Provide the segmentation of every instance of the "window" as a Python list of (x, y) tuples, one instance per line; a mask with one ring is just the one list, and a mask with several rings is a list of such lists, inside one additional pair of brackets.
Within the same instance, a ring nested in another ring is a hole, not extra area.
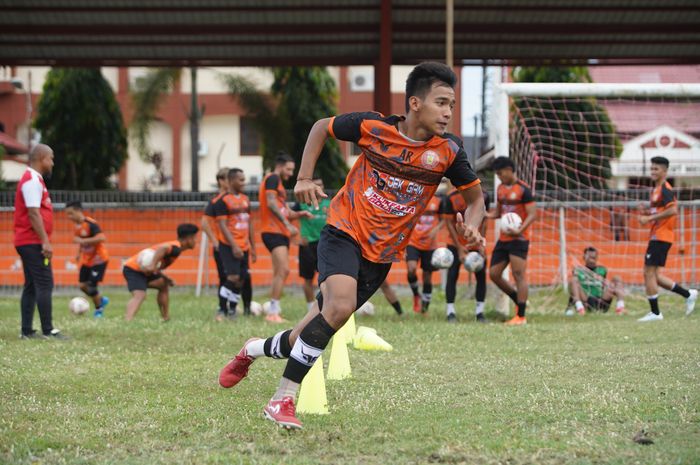
[(260, 136), (251, 119), (246, 117), (240, 117), (240, 153), (242, 156), (261, 155), (260, 150), (261, 143)]

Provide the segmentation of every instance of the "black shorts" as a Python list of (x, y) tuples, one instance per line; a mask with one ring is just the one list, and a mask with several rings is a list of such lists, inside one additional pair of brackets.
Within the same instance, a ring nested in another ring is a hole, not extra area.
[(665, 266), (668, 253), (672, 245), (672, 243), (660, 241), (652, 240), (648, 242), (648, 247), (646, 251), (644, 264), (647, 266), (652, 266), (663, 267)]
[(510, 255), (514, 255), (523, 259), (527, 259), (529, 247), (529, 241), (525, 240), (502, 241), (498, 240), (492, 254), (491, 264), (492, 266), (502, 262), (510, 262)]
[(270, 253), (276, 248), (280, 246), (284, 246), (289, 248), (290, 242), (290, 238), (282, 234), (274, 233), (262, 233), (262, 239), (265, 246)]
[(592, 296), (588, 296), (586, 303), (587, 307), (592, 310), (600, 311), (604, 313), (608, 311), (611, 303), (611, 301), (605, 300), (603, 298), (599, 297)]
[(317, 253), (318, 241), (308, 243), (306, 246), (300, 244), (299, 251), (299, 275), (304, 279), (312, 279), (318, 270), (317, 257)]
[(126, 266), (123, 266), (123, 275), (126, 280), (128, 289), (131, 293), (136, 290), (146, 291), (149, 283), (162, 277), (161, 273), (156, 273), (149, 275)]
[(244, 252), (243, 257), (239, 259), (234, 256), (232, 247), (225, 244), (219, 244), (219, 256), (226, 276), (231, 275), (236, 275), (242, 278), (248, 273), (249, 264), (248, 252)]
[(107, 266), (108, 262), (107, 262), (90, 267), (82, 265), (79, 271), (79, 282), (82, 283), (87, 282), (96, 285), (103, 280), (104, 276)]
[(434, 250), (422, 250), (410, 245), (406, 249), (406, 261), (420, 261), (421, 269), (424, 271), (430, 272), (435, 270), (432, 266), (431, 261)]
[[(347, 234), (327, 224), (321, 232), (317, 250), (318, 256), (319, 284), (323, 283), (328, 277), (339, 274), (345, 275), (355, 278), (357, 282), (356, 309), (364, 304), (379, 288), (385, 280), (393, 263), (374, 263), (362, 257), (361, 250), (358, 244)], [(323, 300), (320, 292), (316, 298), (322, 310)]]
[(217, 273), (219, 280), (220, 285), (223, 285), (226, 279), (226, 275), (224, 267), (220, 257), (219, 251), (213, 247), (212, 249), (213, 256), (216, 264), (217, 269)]

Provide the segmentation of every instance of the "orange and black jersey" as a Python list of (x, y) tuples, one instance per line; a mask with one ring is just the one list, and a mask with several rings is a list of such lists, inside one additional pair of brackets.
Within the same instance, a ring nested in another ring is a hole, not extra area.
[(430, 234), (437, 226), (440, 221), (444, 206), (441, 198), (435, 195), (429, 202), (426, 208), (416, 224), (410, 236), (409, 245), (423, 251), (433, 250), (437, 248), (437, 234), (431, 238)]
[[(160, 243), (147, 248), (156, 251), (162, 247), (167, 247), (166, 253), (162, 259), (159, 266), (156, 271), (165, 269), (174, 263), (181, 253), (182, 251), (182, 244), (177, 240)], [(138, 257), (141, 251), (138, 253), (130, 257), (124, 264), (124, 266), (143, 273), (138, 263)]]
[[(463, 215), (468, 206), (460, 192), (455, 190), (448, 194), (443, 201), (443, 212), (447, 221), (454, 225), (456, 222), (456, 213), (460, 213)], [(490, 210), (490, 201), (491, 197), (486, 190), (482, 190), (483, 197), (486, 211)], [(460, 245), (467, 246), (467, 239), (458, 234), (458, 240)], [(456, 246), (451, 236), (448, 236), (448, 243), (451, 245)], [(471, 250), (479, 250), (478, 246)], [(485, 217), (481, 223), (487, 221)]]
[(408, 243), (407, 239), (434, 195), (443, 177), (447, 176), (460, 191), (481, 183), (469, 164), (460, 139), (453, 135), (435, 136), (426, 141), (414, 141), (399, 132), (397, 124), (404, 118), (396, 115), (387, 117), (375, 112), (344, 114), (331, 118), (328, 128), (329, 134), (339, 140), (354, 142), (362, 149), (362, 153), (349, 172), (345, 184), (332, 200), (328, 217), (328, 224), (348, 234), (359, 244), (364, 258), (375, 263), (386, 263), (400, 260)]
[[(239, 194), (227, 193), (219, 198), (213, 207), (213, 211), (217, 222), (222, 219), (226, 220), (228, 229), (231, 233), (236, 244), (244, 252), (250, 249), (249, 238), (250, 204), (249, 199), (245, 194)], [(217, 238), (221, 243), (230, 245), (220, 228), (217, 231)]]
[[(497, 190), (497, 206), (500, 210), (500, 215), (502, 216), (508, 213), (513, 212), (518, 214), (524, 222), (527, 217), (526, 207), (534, 202), (534, 198), (528, 185), (521, 180), (517, 180), (514, 184), (510, 185), (500, 184)], [(498, 240), (504, 242), (516, 240), (529, 240), (529, 230), (525, 230), (520, 236), (512, 236), (504, 234), (502, 230)]]
[(275, 173), (269, 173), (264, 178), (260, 186), (259, 195), (261, 218), (261, 233), (272, 233), (281, 234), (289, 237), (290, 233), (281, 220), (269, 210), (266, 192), (274, 192), (276, 196), (276, 203), (283, 216), (287, 217), (286, 191), (281, 180), (280, 176)]
[(204, 210), (204, 214), (205, 218), (209, 225), (215, 237), (220, 238), (220, 232), (218, 224), (216, 220), (216, 214), (214, 210), (214, 206), (218, 200), (226, 194), (225, 192), (223, 193), (219, 193), (212, 197), (208, 202)]
[[(95, 244), (85, 245), (80, 245), (80, 252), (79, 265), (90, 267), (108, 262), (109, 258), (104, 242), (99, 242)], [(97, 222), (93, 219), (86, 216), (81, 224), (76, 225), (74, 233), (76, 237), (85, 238), (91, 238), (103, 232)]]
[[(652, 190), (650, 198), (650, 214), (654, 214), (662, 212), (676, 205), (676, 197), (669, 182), (664, 182), (661, 186), (657, 186)], [(663, 219), (651, 222), (650, 240), (662, 241), (664, 242), (673, 243), (674, 237), (674, 231), (676, 220), (675, 215)]]

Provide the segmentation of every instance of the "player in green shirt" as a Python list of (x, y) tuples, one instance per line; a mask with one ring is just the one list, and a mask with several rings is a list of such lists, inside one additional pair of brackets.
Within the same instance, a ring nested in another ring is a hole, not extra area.
[[(325, 225), (329, 206), (330, 206), (330, 198), (324, 198), (319, 201), (319, 207), (314, 209), (313, 205), (296, 203), (293, 207), (294, 211), (306, 211), (313, 215), (312, 218), (300, 217), (299, 275), (304, 279), (303, 290), (309, 310), (315, 301), (315, 287), (313, 281), (314, 277), (317, 272), (317, 247), (321, 231)], [(313, 182), (323, 189), (324, 187), (323, 180), (319, 178), (315, 178)]]
[(598, 252), (594, 247), (590, 246), (585, 249), (583, 258), (585, 266), (578, 266), (574, 268), (570, 292), (569, 305), (566, 311), (567, 317), (575, 314), (572, 304), (579, 314), (583, 315), (587, 311), (596, 311), (607, 312), (614, 296), (617, 300), (616, 305), (616, 314), (625, 314), (624, 303), (624, 288), (621, 281), (618, 277), (614, 277), (610, 280), (607, 279), (607, 270), (604, 266), (598, 265)]

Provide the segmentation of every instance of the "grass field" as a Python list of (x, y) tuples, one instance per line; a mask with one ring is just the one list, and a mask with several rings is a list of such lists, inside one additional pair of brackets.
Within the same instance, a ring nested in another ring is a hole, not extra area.
[[(443, 304), (438, 296), (428, 318), (408, 316), (400, 321), (380, 296), (374, 298), (379, 315), (357, 319), (359, 324), (372, 326), (396, 349), (389, 353), (350, 352), (353, 378), (343, 381), (326, 381), (330, 415), (301, 415), (305, 430), (289, 433), (262, 419), (261, 409), (276, 387), (284, 362), (264, 359), (253, 364), (250, 376), (232, 391), (218, 388), (217, 372), (250, 335), (268, 336), (278, 329), (257, 318), (239, 318), (234, 322), (214, 323), (212, 311), (215, 299), (198, 300), (186, 294), (173, 295), (171, 323), (160, 324), (153, 295), (132, 324), (122, 322), (126, 293), (114, 294), (106, 318), (100, 321), (69, 315), (66, 298), (55, 298), (55, 324), (71, 337), (70, 342), (19, 340), (18, 299), (0, 298), (0, 462), (26, 464), (277, 464), (422, 464), (426, 463), (575, 464), (602, 463), (631, 464), (700, 464), (700, 311), (685, 319), (681, 298), (663, 295), (666, 321), (643, 325), (634, 321), (647, 311), (644, 300), (628, 298), (631, 315), (617, 318), (614, 314), (564, 318), (562, 294), (543, 290), (531, 298), (532, 306), (528, 327), (508, 328), (500, 324), (480, 325), (472, 322), (473, 302), (461, 303), (461, 324), (448, 326), (443, 320)], [(300, 297), (289, 297), (282, 304), (291, 319), (300, 317), (305, 307)], [(639, 445), (631, 438), (643, 428), (655, 444)]]

